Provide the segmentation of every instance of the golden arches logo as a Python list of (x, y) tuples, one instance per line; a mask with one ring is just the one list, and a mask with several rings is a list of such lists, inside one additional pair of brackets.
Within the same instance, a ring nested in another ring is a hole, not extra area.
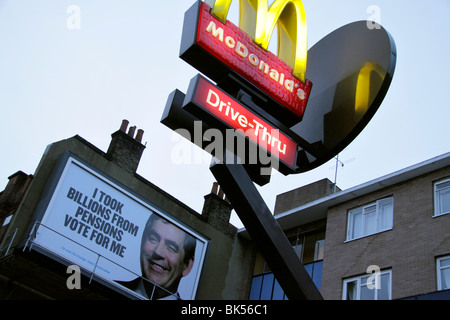
[(355, 101), (355, 113), (362, 115), (366, 113), (371, 103), (370, 99), (371, 93), (371, 77), (374, 71), (381, 79), (384, 79), (386, 72), (380, 65), (374, 62), (367, 62), (360, 70), (358, 76), (356, 88)]
[[(268, 0), (239, 0), (239, 28), (251, 36), (258, 45), (267, 50), (276, 24), (277, 25), (278, 35), (278, 57), (293, 68), (293, 76), (305, 83), (305, 77), (307, 62), (307, 36), (306, 17), (304, 7), (301, 0), (275, 0), (269, 8), (268, 5)], [(211, 14), (225, 23), (232, 0), (216, 0), (212, 9)]]

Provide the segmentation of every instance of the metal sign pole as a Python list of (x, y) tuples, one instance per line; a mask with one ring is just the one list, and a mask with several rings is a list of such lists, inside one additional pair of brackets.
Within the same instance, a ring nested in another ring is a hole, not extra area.
[(276, 278), (287, 296), (291, 300), (321, 300), (323, 299), (320, 293), (292, 248), (289, 242), (250, 178), (243, 165), (235, 162), (229, 164), (225, 163), (213, 163), (210, 168), (218, 183), (224, 190), (228, 198), (236, 212), (266, 261), (270, 266)]

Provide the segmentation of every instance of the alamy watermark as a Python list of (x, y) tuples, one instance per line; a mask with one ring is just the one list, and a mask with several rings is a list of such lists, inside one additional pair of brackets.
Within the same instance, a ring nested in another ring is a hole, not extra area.
[(67, 269), (66, 273), (70, 274), (71, 275), (67, 278), (66, 285), (69, 290), (80, 289), (81, 289), (81, 274), (80, 267), (77, 265), (70, 265)]
[(75, 5), (71, 5), (67, 7), (66, 12), (68, 16), (66, 20), (66, 25), (67, 29), (72, 30), (76, 30), (81, 29), (81, 9), (79, 6)]
[[(260, 174), (265, 175), (270, 175), (270, 168), (278, 169), (280, 162), (278, 158), (280, 155), (286, 152), (286, 147), (280, 143), (280, 134), (279, 130), (264, 130), (259, 127), (249, 129), (245, 131), (241, 129), (227, 129), (223, 131), (218, 129), (212, 128), (204, 130), (202, 121), (194, 121), (194, 129), (192, 133), (186, 129), (175, 129), (171, 140), (178, 143), (171, 148), (171, 160), (174, 165), (191, 164), (210, 164), (212, 154), (215, 162), (230, 164), (248, 164), (252, 165), (257, 164), (262, 165)], [(248, 136), (258, 137), (257, 144), (249, 141)], [(267, 150), (271, 149), (271, 155)]]
[(375, 265), (371, 265), (367, 268), (366, 273), (371, 274), (366, 281), (366, 285), (368, 289), (372, 290), (376, 289), (377, 290), (381, 289), (380, 276), (381, 278), (381, 270), (379, 266)]
[(370, 15), (367, 20), (367, 28), (371, 30), (376, 29), (381, 29), (381, 9), (379, 6), (375, 5), (371, 5), (366, 9), (366, 13)]

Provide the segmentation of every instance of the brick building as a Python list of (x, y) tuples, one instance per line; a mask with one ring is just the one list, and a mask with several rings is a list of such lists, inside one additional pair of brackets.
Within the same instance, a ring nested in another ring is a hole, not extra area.
[[(325, 180), (279, 195), (275, 207), (276, 218), (323, 295), (324, 299), (334, 300), (347, 299), (450, 299), (450, 153), (440, 156), (347, 190), (333, 192), (333, 183)], [(259, 265), (255, 270), (251, 298), (282, 299), (282, 293), (269, 269), (264, 269), (264, 263), (261, 259)]]

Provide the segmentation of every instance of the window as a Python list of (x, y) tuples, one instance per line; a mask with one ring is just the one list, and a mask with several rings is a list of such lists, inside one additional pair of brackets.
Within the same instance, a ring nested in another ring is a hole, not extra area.
[(374, 203), (354, 209), (349, 211), (348, 216), (347, 237), (347, 241), (359, 238), (387, 230), (391, 229), (393, 224), (393, 198), (392, 197), (379, 200)]
[(342, 300), (391, 300), (391, 270), (387, 270), (376, 273), (365, 275), (344, 280), (343, 293)]
[(445, 290), (450, 289), (450, 256), (445, 256), (447, 257), (442, 257), (437, 259), (437, 278), (438, 282), (437, 289), (440, 290)]
[[(305, 225), (287, 231), (286, 235), (299, 259), (303, 264), (307, 272), (318, 289), (320, 290), (322, 277), (323, 258), (325, 241), (325, 231), (323, 227), (325, 222), (323, 220), (319, 225), (315, 224)], [(287, 298), (282, 288), (275, 277), (269, 266), (262, 257), (261, 253), (257, 253), (256, 259), (253, 272), (253, 276), (249, 298), (249, 300), (286, 300)]]
[[(287, 296), (285, 295), (283, 289), (280, 285), (272, 272), (269, 272), (253, 277), (250, 291), (249, 300), (288, 300)], [(304, 265), (305, 269), (311, 278), (318, 289), (320, 290), (322, 275), (323, 261), (318, 261)]]
[(450, 213), (450, 179), (446, 179), (448, 180), (441, 181), (436, 183), (434, 187), (435, 214), (435, 216), (438, 216)]
[(325, 243), (325, 230), (316, 230), (312, 232), (302, 233), (298, 232), (288, 237), (288, 239), (297, 255), (299, 257), (303, 264), (305, 264), (320, 260), (323, 260), (324, 247)]

